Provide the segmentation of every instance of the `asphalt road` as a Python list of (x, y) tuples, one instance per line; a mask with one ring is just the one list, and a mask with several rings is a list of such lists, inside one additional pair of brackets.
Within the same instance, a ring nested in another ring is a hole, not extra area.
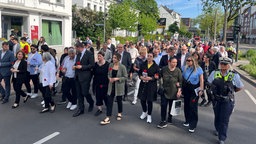
[[(140, 120), (139, 117), (142, 111), (139, 102), (135, 105), (131, 105), (129, 101), (124, 102), (124, 109), (122, 121), (116, 121), (115, 116), (117, 112), (117, 108), (115, 103), (112, 120), (110, 125), (102, 126), (98, 123), (105, 117), (105, 113), (97, 117), (93, 116), (96, 111), (96, 106), (92, 113), (85, 112), (85, 114), (75, 118), (72, 117), (73, 111), (65, 109), (65, 105), (57, 106), (55, 113), (50, 113), (40, 114), (41, 107), (40, 104), (41, 98), (29, 99), (26, 104), (20, 103), (20, 106), (16, 109), (10, 109), (14, 101), (14, 96), (12, 96), (9, 103), (4, 105), (0, 104), (0, 144), (39, 144), (45, 141), (45, 144), (145, 144), (181, 144), (185, 143), (190, 144), (213, 144), (217, 143), (217, 137), (213, 135), (214, 126), (213, 125), (213, 111), (211, 107), (199, 107), (199, 122), (195, 133), (191, 134), (182, 125), (184, 118), (183, 114), (174, 118), (173, 124), (164, 129), (159, 129), (156, 127), (160, 120), (160, 112), (159, 99), (154, 105), (154, 110), (152, 116), (153, 120), (152, 124), (146, 123), (146, 120)], [(255, 144), (256, 112), (256, 101), (254, 102), (249, 96), (256, 98), (255, 93), (256, 89), (244, 81), (245, 89), (236, 94), (236, 104), (234, 112), (231, 117), (229, 128), (228, 137), (226, 143), (231, 144)], [(54, 97), (55, 100), (60, 100), (60, 95)], [(132, 87), (129, 93), (132, 93)], [(130, 95), (129, 99), (132, 99)]]

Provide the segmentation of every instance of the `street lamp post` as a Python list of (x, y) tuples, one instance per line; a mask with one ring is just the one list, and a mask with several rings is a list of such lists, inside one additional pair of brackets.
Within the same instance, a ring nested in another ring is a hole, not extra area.
[(104, 43), (106, 40), (106, 0), (104, 0)]
[(242, 8), (241, 1), (239, 0), (240, 8), (238, 16), (238, 22), (237, 20), (238, 26), (239, 27), (240, 27), (238, 31), (237, 32), (237, 36), (236, 51), (236, 57), (235, 61), (238, 62), (238, 55), (239, 47), (240, 35), (241, 21), (241, 10)]

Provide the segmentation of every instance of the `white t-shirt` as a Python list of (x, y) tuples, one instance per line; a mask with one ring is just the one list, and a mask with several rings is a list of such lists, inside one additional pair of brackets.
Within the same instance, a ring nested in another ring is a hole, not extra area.
[(131, 57), (132, 63), (134, 63), (136, 58), (139, 56), (138, 50), (135, 48), (129, 48), (128, 51), (130, 53)]

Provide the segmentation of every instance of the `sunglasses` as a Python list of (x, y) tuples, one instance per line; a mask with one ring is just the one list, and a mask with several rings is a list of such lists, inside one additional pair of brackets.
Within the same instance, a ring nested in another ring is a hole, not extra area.
[(191, 62), (193, 60), (186, 60), (187, 62)]

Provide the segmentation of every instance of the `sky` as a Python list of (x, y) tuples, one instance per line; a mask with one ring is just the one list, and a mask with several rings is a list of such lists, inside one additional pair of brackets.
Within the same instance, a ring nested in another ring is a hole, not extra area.
[(183, 18), (194, 18), (201, 14), (202, 10), (202, 7), (201, 0), (157, 0), (155, 1), (159, 4), (157, 5), (162, 5), (166, 6), (170, 9), (182, 15), (180, 16)]

